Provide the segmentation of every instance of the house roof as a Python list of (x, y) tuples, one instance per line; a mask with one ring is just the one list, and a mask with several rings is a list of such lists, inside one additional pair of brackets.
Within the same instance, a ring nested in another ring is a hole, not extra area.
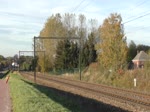
[(150, 60), (150, 59), (149, 55), (144, 52), (145, 51), (140, 51), (135, 57), (132, 61), (145, 61)]

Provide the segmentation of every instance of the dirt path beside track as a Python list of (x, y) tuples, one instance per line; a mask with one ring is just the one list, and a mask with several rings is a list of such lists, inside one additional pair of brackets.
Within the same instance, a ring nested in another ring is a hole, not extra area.
[(9, 92), (9, 86), (7, 82), (6, 84), (6, 80), (2, 79), (0, 79), (0, 112), (11, 112), (11, 105), (10, 92), (9, 94), (10, 90)]

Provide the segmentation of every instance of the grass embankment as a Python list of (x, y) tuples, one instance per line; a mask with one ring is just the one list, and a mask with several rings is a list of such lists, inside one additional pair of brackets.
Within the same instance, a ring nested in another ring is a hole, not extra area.
[[(111, 73), (107, 71), (108, 72), (103, 72), (103, 74), (102, 74), (100, 69), (98, 69), (100, 67), (97, 67), (97, 69), (96, 71), (96, 67), (94, 71), (92, 68), (89, 68), (88, 72), (83, 76), (85, 80), (92, 81), (97, 82), (95, 83), (100, 83), (105, 84), (116, 87), (124, 88), (138, 91), (143, 92), (150, 93), (150, 71), (145, 69), (126, 70), (120, 72), (116, 71), (118, 72), (111, 72)], [(134, 78), (136, 78), (137, 82), (135, 83), (137, 83), (136, 87), (134, 87)]]
[[(100, 70), (94, 71), (96, 70), (90, 69), (84, 74), (83, 73), (82, 79), (85, 81), (94, 83), (103, 84), (107, 85), (121, 88), (126, 89), (128, 89), (141, 92), (150, 93), (150, 72), (145, 72), (144, 70), (140, 69), (128, 71), (129, 70), (124, 71), (120, 75), (120, 73), (113, 72), (115, 73), (109, 73), (109, 72), (102, 74)], [(134, 87), (134, 78), (136, 78), (136, 87)]]
[(28, 81), (23, 79), (24, 78), (19, 75), (15, 74), (11, 74), (10, 77), (9, 83), (10, 85), (10, 89), (12, 100), (13, 108), (13, 112), (81, 112), (80, 107), (70, 99), (66, 99), (65, 97), (60, 97), (56, 92), (49, 88), (34, 84), (34, 83)]
[[(149, 68), (142, 69), (128, 70), (113, 72), (105, 71), (99, 67), (100, 66), (96, 63), (92, 63), (86, 70), (82, 72), (82, 81), (84, 81), (94, 83), (103, 84), (116, 87), (128, 89), (143, 92), (150, 93), (150, 72)], [(79, 79), (79, 74), (75, 74), (77, 75), (62, 75), (64, 76), (73, 79)], [(134, 78), (138, 79), (137, 80), (137, 85), (138, 86), (134, 87)]]

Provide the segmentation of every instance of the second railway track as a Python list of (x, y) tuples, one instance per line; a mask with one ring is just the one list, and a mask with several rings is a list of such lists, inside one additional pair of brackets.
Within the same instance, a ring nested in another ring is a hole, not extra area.
[[(112, 87), (98, 84), (88, 83), (80, 81), (67, 79), (65, 78), (61, 78), (56, 76), (52, 76), (46, 75), (37, 74), (36, 76), (37, 80), (38, 81), (47, 85), (48, 86), (49, 86), (49, 82), (57, 83), (57, 85), (62, 86), (63, 86), (74, 89), (74, 90), (78, 91), (78, 94), (80, 94), (80, 92), (85, 93), (85, 97), (86, 96), (94, 99), (100, 101), (98, 100), (102, 98), (101, 97), (116, 101), (121, 103), (121, 105), (123, 104), (123, 107), (121, 107), (129, 110), (130, 111), (136, 110), (137, 109), (130, 110), (132, 109), (129, 109), (129, 106), (136, 108), (141, 108), (143, 111), (143, 109), (147, 112), (149, 112), (150, 110), (150, 95), (148, 94), (141, 93), (133, 91), (122, 89)], [(29, 77), (27, 78), (33, 79), (33, 73), (29, 73), (28, 72), (24, 73), (20, 73), (25, 77)], [(126, 108), (124, 105), (128, 105)], [(84, 94), (82, 94), (83, 95), (84, 97)]]

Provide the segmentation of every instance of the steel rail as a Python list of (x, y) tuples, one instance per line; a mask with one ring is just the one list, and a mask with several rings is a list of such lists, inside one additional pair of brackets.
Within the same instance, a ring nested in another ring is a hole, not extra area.
[[(44, 80), (56, 82), (57, 84), (60, 83), (58, 84), (69, 86), (73, 88), (79, 89), (83, 91), (86, 91), (97, 96), (98, 97), (105, 96), (106, 98), (106, 96), (112, 99), (117, 100), (123, 102), (124, 102), (135, 105), (139, 105), (139, 106), (150, 110), (150, 95), (146, 94), (144, 94), (140, 93), (122, 89), (111, 87), (97, 84), (87, 83), (79, 81), (73, 80), (57, 77), (51, 77), (47, 75), (43, 75), (39, 74), (38, 73), (37, 78), (43, 79), (44, 82)], [(31, 76), (34, 76), (32, 75), (34, 74), (30, 73)], [(98, 87), (95, 87), (96, 86)]]

